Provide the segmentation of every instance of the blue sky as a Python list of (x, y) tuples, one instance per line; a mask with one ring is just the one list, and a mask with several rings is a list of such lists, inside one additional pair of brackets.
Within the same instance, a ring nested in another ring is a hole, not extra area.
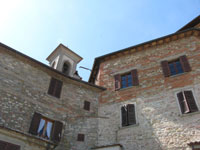
[(59, 43), (62, 43), (84, 58), (79, 64), (77, 68), (84, 81), (88, 79), (90, 72), (79, 68), (80, 65), (88, 68), (92, 68), (94, 58), (115, 51), (144, 42), (150, 40), (169, 34), (173, 33), (200, 14), (200, 0), (116, 0), (0, 0), (0, 42), (5, 44), (35, 59), (47, 64), (46, 57), (57, 47)]

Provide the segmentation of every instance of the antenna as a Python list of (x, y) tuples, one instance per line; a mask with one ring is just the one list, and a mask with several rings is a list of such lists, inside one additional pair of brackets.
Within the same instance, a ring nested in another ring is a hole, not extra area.
[(93, 71), (91, 69), (81, 66), (78, 68), (81, 68), (86, 70)]

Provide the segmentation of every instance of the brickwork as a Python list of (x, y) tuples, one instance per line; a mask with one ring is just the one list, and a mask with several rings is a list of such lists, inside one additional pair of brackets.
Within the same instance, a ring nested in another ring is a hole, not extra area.
[(200, 23), (196, 25), (195, 28), (200, 28)]
[[(62, 140), (56, 149), (61, 150), (85, 150), (95, 146), (97, 139), (97, 127), (98, 99), (100, 90), (94, 87), (88, 86), (79, 82), (71, 80), (56, 73), (29, 61), (24, 58), (13, 53), (7, 53), (6, 49), (0, 46), (0, 109), (0, 125), (24, 133), (28, 134), (29, 129), (30, 125), (34, 112), (40, 113), (49, 119), (61, 121), (64, 125), (62, 135)], [(50, 80), (52, 76), (62, 81), (63, 81), (63, 85), (60, 99), (54, 97), (47, 94), (49, 86)], [(85, 134), (85, 142), (77, 142), (77, 136), (79, 132)], [(83, 109), (83, 105), (85, 100), (91, 102), (90, 112)], [(23, 146), (21, 150), (27, 150)], [(0, 139), (3, 138), (0, 133)], [(26, 143), (28, 145), (32, 143)], [(31, 139), (31, 137), (26, 137)]]
[[(134, 149), (141, 150), (147, 150), (152, 149), (156, 150), (167, 149), (173, 150), (182, 149), (191, 149), (188, 145), (191, 142), (196, 141), (200, 141), (199, 119), (200, 115), (198, 112), (192, 114), (182, 115), (180, 111), (178, 102), (176, 98), (176, 92), (185, 89), (192, 89), (195, 96), (197, 104), (200, 106), (200, 62), (199, 64), (200, 56), (200, 40), (198, 36), (190, 36), (167, 43), (124, 55), (101, 62), (98, 77), (98, 85), (106, 87), (108, 89), (102, 93), (100, 102), (99, 115), (106, 117), (103, 119), (99, 119), (99, 137), (98, 144), (99, 146), (104, 145), (118, 143), (122, 144), (125, 150), (130, 150)], [(172, 60), (186, 54), (193, 71), (171, 77), (164, 77), (162, 72), (161, 61), (166, 60)], [(139, 86), (135, 86), (115, 91), (114, 84), (114, 74), (123, 73), (133, 69), (137, 69), (139, 78)], [(131, 103), (136, 103), (136, 108), (137, 124), (132, 126), (125, 127), (121, 127), (121, 113), (120, 109), (124, 104), (128, 104)]]

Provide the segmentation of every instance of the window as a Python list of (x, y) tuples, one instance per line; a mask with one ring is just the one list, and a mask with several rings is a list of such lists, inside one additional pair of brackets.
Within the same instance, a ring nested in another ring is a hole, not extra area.
[(77, 139), (77, 141), (79, 141), (83, 142), (85, 138), (85, 135), (83, 134), (78, 134)]
[(133, 85), (132, 76), (132, 74), (131, 73), (127, 73), (129, 74), (121, 75), (121, 88), (125, 88)]
[(60, 98), (60, 96), (62, 88), (62, 83), (63, 85), (62, 81), (56, 79), (52, 77), (51, 81), (50, 82), (48, 93), (50, 95), (54, 96), (58, 98)]
[(63, 67), (62, 71), (64, 74), (69, 75), (69, 73), (70, 67), (68, 66), (70, 66), (66, 61), (63, 65)]
[(13, 144), (3, 141), (0, 140), (0, 150), (20, 150), (20, 146), (18, 145)]
[(187, 90), (189, 91), (182, 91), (178, 93), (177, 92), (177, 96), (180, 108), (181, 109), (181, 113), (184, 114), (190, 113), (198, 111), (198, 110), (193, 94), (191, 90)]
[(184, 56), (186, 55), (182, 56), (175, 60), (171, 61), (162, 61), (161, 64), (163, 71), (164, 76), (167, 77), (179, 74), (186, 72), (192, 71), (191, 70), (191, 68), (188, 61), (186, 56)]
[(45, 139), (54, 141), (55, 142), (59, 142), (61, 138), (61, 134), (63, 125), (62, 122), (56, 121), (51, 120), (45, 117), (40, 114), (35, 112), (32, 119), (30, 127), (29, 132), (30, 133), (37, 136), (41, 137)]
[(40, 120), (40, 121), (37, 133), (40, 137), (42, 137), (46, 139), (50, 139), (52, 130), (53, 121), (49, 120), (50, 119), (44, 118), (42, 117)]
[(200, 142), (195, 142), (193, 143), (188, 144), (192, 147), (192, 150), (200, 150)]
[(170, 75), (174, 75), (179, 74), (184, 72), (182, 66), (180, 62), (180, 59), (177, 60), (173, 61), (172, 61), (168, 63), (170, 72)]
[(52, 68), (56, 69), (55, 68), (55, 60), (52, 65)]
[(86, 101), (84, 101), (84, 109), (89, 111), (90, 109), (90, 102)]
[(133, 86), (137, 86), (139, 85), (138, 74), (136, 69), (133, 70), (125, 74), (121, 74), (121, 75), (119, 74), (115, 75), (115, 90), (117, 90), (128, 87)]
[(135, 105), (133, 104), (127, 104), (129, 105), (122, 106), (121, 109), (122, 126), (127, 126), (136, 124), (136, 120), (135, 109)]

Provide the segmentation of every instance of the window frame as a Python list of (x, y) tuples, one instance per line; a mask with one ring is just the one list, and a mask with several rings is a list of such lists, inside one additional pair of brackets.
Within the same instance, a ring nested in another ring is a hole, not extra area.
[(91, 107), (91, 103), (92, 102), (88, 101), (85, 100), (83, 105), (83, 109), (87, 111), (90, 111)]
[[(189, 61), (186, 55), (182, 55), (180, 56), (172, 57), (175, 59), (170, 59), (162, 60), (161, 62), (161, 66), (164, 77), (171, 77), (183, 74), (187, 72), (190, 72), (192, 69)], [(180, 61), (181, 67), (183, 71), (184, 72), (174, 74), (174, 75), (171, 74), (171, 70), (169, 64), (174, 61), (178, 61), (176, 60)]]
[[(196, 94), (193, 88), (185, 88), (180, 90), (179, 90), (174, 93), (174, 95), (176, 99), (177, 104), (179, 109), (179, 112), (181, 116), (186, 115), (193, 114), (200, 111), (200, 109), (198, 108), (200, 108), (198, 103), (197, 100)], [(198, 109), (197, 111), (193, 112), (186, 113), (182, 113), (181, 107), (179, 101), (177, 94), (181, 92), (185, 92), (183, 91), (191, 91), (193, 95), (195, 103)]]
[(48, 139), (46, 137), (46, 140), (49, 140), (54, 142), (56, 143), (60, 142), (60, 141), (62, 137), (62, 133), (64, 128), (63, 127), (63, 123), (62, 121), (58, 121), (53, 119), (50, 119), (37, 112), (33, 112), (35, 113), (33, 114), (31, 122), (30, 121), (29, 133), (38, 137), (41, 137), (38, 134), (38, 132), (41, 120), (43, 119), (41, 118), (46, 118), (48, 120), (53, 121), (52, 127), (51, 129), (50, 138)]
[[(132, 87), (133, 85), (133, 76), (131, 72), (126, 72), (128, 73), (121, 74), (120, 77), (121, 78), (120, 81), (120, 83), (121, 81), (120, 86), (121, 84), (120, 89), (129, 88), (127, 87)], [(128, 85), (129, 81), (128, 82), (129, 78), (128, 76), (130, 75), (131, 77), (131, 85), (130, 86)], [(122, 78), (125, 77), (125, 84), (126, 84), (124, 88), (123, 86), (123, 82)]]
[[(40, 122), (42, 119), (45, 120), (44, 128), (45, 130), (44, 129), (42, 135), (39, 135), (39, 133), (37, 130), (37, 136), (38, 136), (44, 139), (51, 140), (52, 136), (52, 134), (54, 123), (55, 121), (46, 117), (42, 116), (41, 115)], [(45, 131), (47, 130), (47, 126), (48, 122), (51, 122), (52, 123), (51, 132), (50, 130), (50, 135), (49, 139), (44, 137), (45, 135)], [(39, 129), (40, 124), (39, 122), (38, 131)]]
[[(3, 150), (10, 150), (14, 148), (16, 150), (20, 150), (21, 149), (21, 145), (15, 144), (9, 141), (10, 142), (6, 141), (0, 140), (0, 144), (5, 144), (5, 145), (4, 149), (0, 149)], [(1, 148), (2, 148), (2, 147), (1, 146)]]
[[(114, 87), (115, 91), (123, 89), (127, 89), (127, 88), (135, 86), (139, 86), (139, 82), (138, 71), (137, 69), (133, 69), (122, 73), (114, 74)], [(126, 87), (123, 87), (122, 89), (122, 78), (123, 76), (127, 76), (126, 79)], [(132, 83), (132, 85), (128, 86), (127, 87), (128, 83), (128, 75), (131, 75)]]
[[(183, 64), (181, 63), (180, 56), (179, 58), (171, 60), (172, 61), (168, 61), (169, 72), (170, 72), (170, 76), (174, 76), (179, 75), (185, 73), (184, 69), (183, 68)], [(183, 72), (178, 72), (177, 66), (176, 62), (179, 62), (181, 66), (181, 68)], [(172, 74), (171, 72), (172, 72), (170, 67), (170, 63), (171, 65), (172, 63), (175, 70), (176, 74)]]
[[(131, 127), (139, 125), (138, 117), (137, 112), (137, 106), (136, 102), (131, 102), (129, 103), (124, 103), (124, 104), (119, 106), (120, 114), (120, 127), (122, 128)], [(128, 104), (133, 104), (135, 108), (135, 121), (136, 119), (135, 124), (131, 124), (124, 126), (122, 124), (122, 115), (121, 108), (125, 105), (130, 105)]]
[(200, 143), (198, 142), (196, 142), (194, 143), (188, 145), (193, 149), (191, 150), (200, 150)]
[(84, 142), (85, 140), (85, 134), (81, 133), (78, 133), (77, 137), (77, 141), (80, 142)]
[(62, 81), (56, 78), (52, 77), (51, 78), (49, 84), (48, 92), (47, 93), (52, 96), (58, 98), (60, 98), (62, 93), (63, 83)]

